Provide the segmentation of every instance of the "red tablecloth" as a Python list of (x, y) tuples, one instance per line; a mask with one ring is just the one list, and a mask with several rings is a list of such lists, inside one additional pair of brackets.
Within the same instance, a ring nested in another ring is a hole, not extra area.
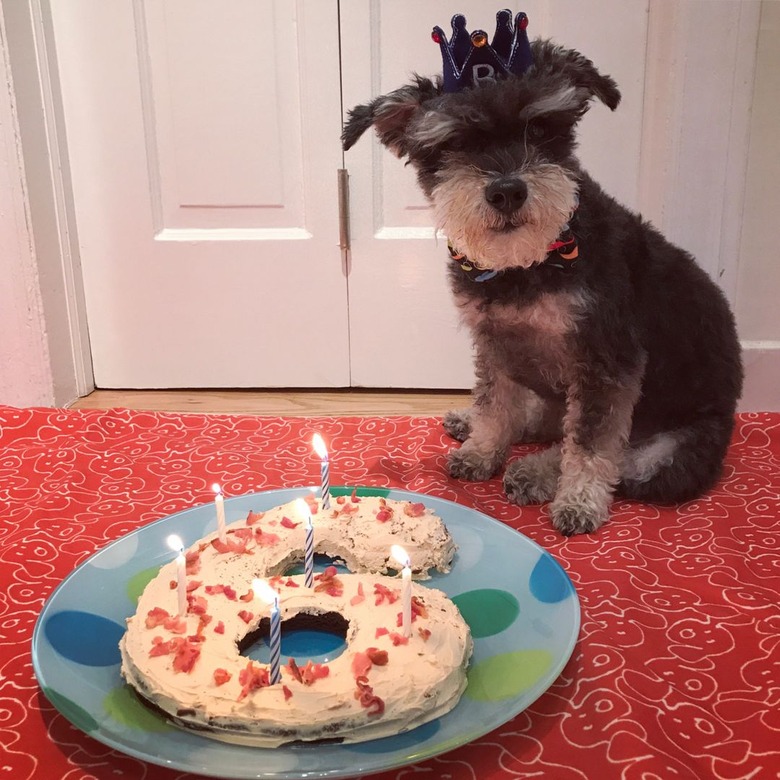
[(577, 589), (583, 610), (580, 637), (570, 662), (546, 694), (514, 720), (473, 743), (415, 766), (374, 776), (381, 779), (417, 777), (487, 780), (511, 778), (739, 779), (780, 777), (780, 414), (740, 415), (721, 484), (707, 497), (673, 508), (617, 502), (612, 520), (595, 535), (565, 539), (553, 531), (543, 508), (519, 508), (506, 502), (499, 479), (473, 484), (454, 481), (445, 474), (445, 454), (452, 445), (435, 417), (289, 419), (114, 411), (22, 410), (0, 406), (0, 745), (0, 777), (27, 780), (189, 779), (195, 776), (157, 767), (113, 751), (74, 728), (40, 693), (33, 672), (30, 652), (32, 629), (44, 602), (60, 580), (94, 551), (145, 523), (211, 499), (210, 483), (220, 481), (228, 495), (318, 483), (318, 470), (310, 449), (311, 434), (318, 429), (332, 445), (332, 484), (399, 487), (455, 501), (499, 519), (542, 545), (565, 567)]

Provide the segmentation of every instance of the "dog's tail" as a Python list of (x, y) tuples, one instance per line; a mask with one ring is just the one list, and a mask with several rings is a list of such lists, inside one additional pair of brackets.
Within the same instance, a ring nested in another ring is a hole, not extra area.
[(733, 415), (704, 418), (688, 426), (656, 434), (649, 438), (630, 445), (626, 452), (621, 479), (616, 491), (618, 496), (651, 503), (679, 503), (696, 498), (711, 488), (719, 479), (734, 426)]

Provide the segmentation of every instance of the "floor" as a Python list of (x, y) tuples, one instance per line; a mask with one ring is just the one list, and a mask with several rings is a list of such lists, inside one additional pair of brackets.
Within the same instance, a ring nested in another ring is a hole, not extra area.
[(470, 398), (469, 391), (429, 391), (355, 390), (348, 389), (332, 391), (312, 390), (275, 390), (265, 391), (243, 390), (97, 390), (74, 403), (71, 408), (81, 409), (129, 408), (139, 410), (209, 413), (242, 413), (273, 416), (294, 416), (303, 417), (329, 415), (342, 416), (404, 415), (437, 416), (449, 410), (468, 406)]

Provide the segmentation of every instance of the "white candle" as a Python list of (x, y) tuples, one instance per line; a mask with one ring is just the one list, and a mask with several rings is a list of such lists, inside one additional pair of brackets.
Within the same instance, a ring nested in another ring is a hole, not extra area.
[(329, 458), (327, 448), (321, 436), (317, 432), (313, 437), (313, 446), (317, 454), (321, 459), (321, 497), (323, 509), (330, 509), (329, 476)]
[(278, 596), (275, 590), (264, 580), (255, 579), (252, 586), (256, 597), (270, 604), (270, 634), (269, 638), (270, 656), (270, 671), (269, 675), (271, 684), (278, 684), (281, 679), (280, 663), (281, 625)]
[(391, 546), (391, 553), (395, 560), (403, 566), (402, 573), (402, 621), (403, 635), (408, 638), (411, 633), (412, 614), (411, 589), (411, 562), (409, 557), (405, 550), (398, 545)]
[(304, 516), (306, 520), (304, 555), (304, 559), (305, 587), (309, 588), (313, 587), (314, 547), (314, 542), (312, 518), (306, 501), (302, 499), (297, 499), (296, 504), (299, 514)]
[(219, 484), (216, 483), (211, 487), (215, 494), (215, 504), (217, 521), (218, 533), (220, 541), (224, 543), (226, 540), (224, 498)]
[(185, 616), (187, 609), (187, 592), (186, 569), (186, 561), (183, 547), (183, 543), (180, 537), (176, 535), (171, 535), (167, 538), (167, 542), (170, 548), (179, 553), (176, 558), (177, 574), (178, 616)]

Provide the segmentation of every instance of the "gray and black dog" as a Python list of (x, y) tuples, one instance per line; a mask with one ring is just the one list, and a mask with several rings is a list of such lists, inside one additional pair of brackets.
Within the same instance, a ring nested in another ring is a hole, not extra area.
[[(742, 386), (741, 353), (733, 317), (723, 294), (688, 253), (670, 243), (642, 218), (614, 200), (582, 169), (575, 155), (575, 129), (594, 97), (616, 110), (621, 96), (616, 84), (581, 54), (541, 39), (527, 44), (525, 66), (512, 69), (513, 51), (486, 46), (483, 32), (471, 33), (472, 49), (464, 56), (465, 18), (456, 15), (449, 43), (437, 27), (433, 34), (445, 57), (444, 78), (415, 77), (410, 84), (351, 110), (341, 139), (347, 150), (373, 125), (382, 144), (411, 164), (450, 246), (449, 275), (456, 302), (474, 338), (477, 379), (471, 408), (446, 414), (443, 427), (463, 445), (448, 455), (449, 474), (468, 480), (486, 480), (501, 471), (513, 442), (554, 442), (550, 447), (508, 463), (503, 483), (509, 500), (521, 504), (550, 502), (553, 526), (565, 535), (593, 532), (607, 520), (613, 495), (657, 503), (681, 502), (702, 494), (718, 480), (733, 428), (736, 405)], [(497, 20), (514, 35), (514, 47), (522, 46), (527, 19), (520, 13), (514, 23), (501, 11)], [(494, 58), (485, 66), (468, 61), (477, 47)], [(475, 78), (466, 83), (470, 64)]]

